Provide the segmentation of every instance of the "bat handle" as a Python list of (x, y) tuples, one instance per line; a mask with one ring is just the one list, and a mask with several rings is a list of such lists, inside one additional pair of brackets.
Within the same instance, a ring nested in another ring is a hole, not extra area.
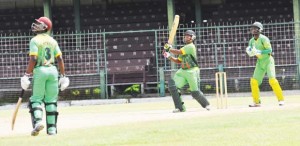
[(23, 88), (20, 95), (21, 99), (22, 98), (24, 94), (25, 90)]

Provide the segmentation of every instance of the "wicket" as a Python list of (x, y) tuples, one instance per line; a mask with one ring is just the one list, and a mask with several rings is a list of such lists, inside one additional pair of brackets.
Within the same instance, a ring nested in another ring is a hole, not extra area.
[(224, 109), (222, 108), (227, 108), (227, 97), (228, 99), (227, 90), (227, 79), (226, 72), (217, 72), (216, 74), (215, 72), (216, 86), (216, 94), (217, 106), (218, 110), (219, 108)]

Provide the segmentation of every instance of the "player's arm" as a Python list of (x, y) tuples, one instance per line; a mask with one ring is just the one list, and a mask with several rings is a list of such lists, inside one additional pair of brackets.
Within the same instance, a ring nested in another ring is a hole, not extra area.
[(248, 45), (248, 47), (246, 49), (246, 53), (247, 53), (249, 57), (251, 57), (255, 56), (255, 49), (256, 51), (255, 47), (252, 46), (252, 43), (253, 39), (250, 39)]
[(65, 71), (64, 62), (61, 51), (58, 45), (56, 45), (54, 54), (56, 59), (57, 60), (60, 73), (60, 74), (64, 76), (65, 75)]
[(59, 70), (61, 75), (65, 75), (64, 61), (63, 60), (62, 55), (60, 55), (56, 57), (58, 64)]
[(26, 90), (28, 89), (31, 82), (30, 83), (29, 77), (32, 72), (33, 72), (34, 66), (35, 66), (37, 61), (38, 49), (34, 42), (31, 39), (30, 44), (30, 51), (29, 55), (30, 57), (29, 62), (27, 68), (23, 77), (21, 77), (21, 85), (22, 89)]
[(28, 75), (32, 73), (35, 66), (37, 62), (38, 50), (38, 48), (34, 42), (35, 41), (30, 41), (30, 51), (29, 55), (30, 57), (28, 65), (25, 73)]
[(30, 57), (28, 65), (26, 70), (26, 74), (28, 74), (28, 75), (32, 73), (35, 65), (37, 61), (37, 56), (35, 55), (30, 55)]
[(179, 49), (175, 49), (172, 47), (173, 46), (167, 43), (164, 45), (164, 48), (167, 53), (168, 52), (169, 52), (175, 55), (182, 55), (183, 54), (182, 49), (178, 50)]
[(268, 49), (262, 50), (262, 53), (260, 54), (268, 54), (272, 52), (272, 48), (270, 48)]
[(63, 59), (62, 54), (58, 45), (56, 45), (54, 54), (56, 59), (58, 63), (59, 70), (61, 75), (59, 81), (59, 86), (62, 92), (64, 90), (69, 86), (70, 82), (68, 77), (66, 77), (65, 72), (64, 60)]
[[(184, 55), (190, 52), (186, 51), (189, 50), (187, 48), (183, 47), (182, 48), (178, 50), (179, 49), (172, 49), (168, 50), (171, 51), (169, 52), (175, 55)], [(170, 60), (176, 63), (180, 64), (182, 62), (181, 57), (175, 58), (171, 56), (170, 55)]]
[(170, 53), (165, 51), (164, 50), (163, 55), (164, 57), (176, 63), (180, 64), (181, 63), (181, 59), (179, 58), (172, 57)]
[(173, 49), (172, 46), (173, 45), (171, 45), (167, 43), (168, 44), (165, 44), (164, 48), (165, 50), (163, 54), (165, 58), (167, 58), (172, 61), (179, 64), (181, 63), (181, 60), (182, 59), (173, 57), (169, 54), (171, 53), (175, 55), (183, 55), (184, 53), (184, 52), (182, 48), (180, 50), (176, 49)]
[(65, 90), (69, 85), (70, 83), (69, 78), (65, 76), (64, 62), (61, 54), (57, 56), (56, 55), (56, 59), (57, 59), (60, 72), (61, 75), (59, 80), (59, 84), (61, 91)]
[(178, 64), (182, 63), (180, 62), (182, 61), (178, 58), (172, 57), (172, 55), (169, 59), (174, 62)]
[(179, 49), (170, 49), (169, 52), (175, 55), (182, 55), (183, 54), (182, 49), (178, 50)]
[(31, 81), (29, 79), (30, 74), (32, 73), (35, 65), (37, 61), (37, 56), (35, 55), (30, 55), (29, 63), (27, 67), (26, 71), (23, 77), (21, 77), (21, 86), (23, 90), (27, 90), (28, 89), (30, 84), (31, 84)]
[(265, 39), (267, 40), (263, 40), (263, 45), (265, 49), (261, 51), (261, 54), (269, 54), (273, 51), (272, 50), (271, 44), (269, 39)]

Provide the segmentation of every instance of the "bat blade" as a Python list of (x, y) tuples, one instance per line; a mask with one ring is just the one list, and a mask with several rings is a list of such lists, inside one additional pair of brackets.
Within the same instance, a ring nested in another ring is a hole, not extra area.
[(19, 108), (22, 102), (22, 97), (24, 93), (24, 90), (22, 90), (21, 96), (20, 96), (16, 105), (16, 107), (13, 113), (11, 127), (13, 131), (14, 129), (14, 127), (17, 115)]
[(173, 44), (173, 43), (176, 33), (179, 23), (179, 17), (180, 19), (179, 15), (175, 15), (173, 23), (169, 34), (168, 42), (169, 44)]

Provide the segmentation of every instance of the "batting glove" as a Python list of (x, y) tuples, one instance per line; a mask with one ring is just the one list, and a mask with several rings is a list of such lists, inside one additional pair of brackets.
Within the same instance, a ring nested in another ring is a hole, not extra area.
[(59, 80), (59, 86), (61, 91), (63, 91), (68, 87), (70, 82), (68, 77), (64, 76), (66, 75), (61, 75), (60, 79)]
[(164, 45), (164, 48), (168, 53), (169, 51), (172, 47), (172, 45), (167, 43)]
[(163, 55), (165, 58), (170, 59), (171, 58), (171, 54), (168, 52), (164, 52)]
[(246, 49), (246, 53), (247, 53), (249, 57), (251, 57), (255, 56), (255, 52), (253, 50), (255, 49), (252, 49), (249, 45)]
[(22, 89), (27, 90), (28, 89), (31, 82), (30, 82), (29, 78), (30, 74), (25, 73), (23, 77), (21, 77), (21, 85)]

